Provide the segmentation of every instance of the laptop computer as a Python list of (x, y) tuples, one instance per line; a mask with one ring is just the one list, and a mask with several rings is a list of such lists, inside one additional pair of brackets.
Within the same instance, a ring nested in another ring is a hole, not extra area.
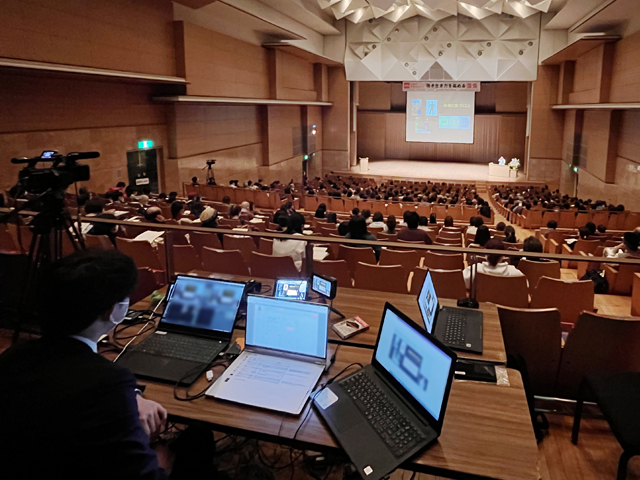
[(419, 451), (436, 440), (441, 432), (456, 362), (456, 354), (394, 307), (386, 303), (371, 364), (343, 379), (332, 383), (315, 395), (313, 404), (364, 479), (373, 480), (381, 479)]
[(329, 306), (270, 297), (249, 295), (247, 299), (247, 320), (244, 351), (205, 394), (215, 398), (293, 414), (300, 414), (326, 365)]
[(429, 271), (427, 271), (423, 284), (417, 299), (418, 304), (425, 328), (429, 332), (450, 348), (456, 350), (482, 354), (483, 350), (483, 313), (477, 310), (448, 307), (440, 307), (434, 285)]
[(139, 344), (128, 350), (116, 362), (128, 368), (138, 377), (188, 385), (192, 384), (216, 357), (229, 345), (238, 311), (245, 289), (245, 283), (218, 280), (179, 275), (170, 289), (163, 315), (155, 332)]

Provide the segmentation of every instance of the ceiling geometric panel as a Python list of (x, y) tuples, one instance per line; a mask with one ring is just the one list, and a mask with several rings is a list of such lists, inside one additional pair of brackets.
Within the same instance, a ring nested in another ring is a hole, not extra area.
[(537, 13), (549, 11), (552, 0), (317, 0), (321, 8), (334, 15), (336, 19), (345, 18), (354, 23), (361, 23), (373, 19), (384, 18), (393, 22), (400, 22), (414, 16), (418, 16), (434, 20), (439, 20), (460, 14), (476, 19), (483, 19), (495, 15), (507, 14), (520, 18), (527, 18)]
[[(347, 47), (344, 62), (348, 81), (422, 81), (435, 80), (484, 81), (532, 81), (536, 79), (538, 58), (540, 14), (518, 19), (512, 15), (502, 14), (473, 20), (467, 16), (449, 16), (437, 21), (421, 16), (414, 16), (400, 22), (395, 22), (383, 16), (363, 23), (347, 25)], [(449, 0), (421, 0), (425, 4), (437, 6)], [(468, 0), (480, 5), (483, 0)]]

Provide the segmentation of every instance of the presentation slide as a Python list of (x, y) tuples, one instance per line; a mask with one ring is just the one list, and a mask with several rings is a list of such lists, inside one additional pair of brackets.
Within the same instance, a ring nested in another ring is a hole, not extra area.
[(407, 106), (406, 141), (413, 142), (458, 143), (473, 143), (474, 115), (475, 92), (469, 91), (446, 91), (441, 92), (407, 92)]

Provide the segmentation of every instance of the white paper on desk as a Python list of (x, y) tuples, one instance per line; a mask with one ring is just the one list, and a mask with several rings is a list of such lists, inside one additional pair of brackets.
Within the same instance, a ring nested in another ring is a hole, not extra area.
[(328, 255), (328, 249), (329, 248), (325, 247), (314, 246), (313, 255), (313, 259), (317, 261), (324, 260)]
[(300, 414), (310, 394), (313, 390), (325, 366), (296, 360), (244, 351), (207, 391), (206, 395), (221, 399), (267, 409), (280, 411), (293, 414)]
[(146, 231), (141, 233), (133, 239), (139, 241), (147, 241), (151, 243), (153, 243), (158, 237), (162, 236), (164, 232), (162, 231), (158, 231), (148, 230)]
[[(93, 223), (83, 223), (82, 226), (81, 233), (86, 235), (92, 229), (94, 225)], [(71, 229), (71, 233), (75, 233), (72, 231)]]
[(124, 216), (128, 215), (130, 213), (127, 211), (115, 210), (114, 212), (113, 210), (113, 215), (118, 218)]

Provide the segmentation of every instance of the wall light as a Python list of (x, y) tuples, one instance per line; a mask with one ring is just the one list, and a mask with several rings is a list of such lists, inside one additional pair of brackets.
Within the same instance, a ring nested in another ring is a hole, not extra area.
[(311, 131), (312, 135), (316, 135), (317, 133), (317, 127), (314, 123), (314, 125), (312, 125), (312, 129)]

